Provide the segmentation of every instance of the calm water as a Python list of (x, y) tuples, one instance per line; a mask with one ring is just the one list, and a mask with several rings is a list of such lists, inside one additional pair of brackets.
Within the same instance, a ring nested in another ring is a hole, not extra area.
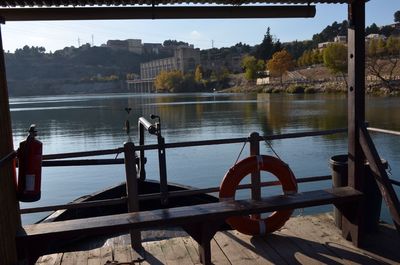
[[(132, 140), (137, 143), (137, 119), (141, 116), (149, 118), (151, 114), (161, 115), (163, 134), (167, 143), (171, 142), (239, 137), (245, 137), (254, 131), (264, 135), (306, 131), (322, 130), (347, 127), (347, 98), (342, 95), (274, 95), (264, 94), (254, 95), (232, 94), (199, 94), (137, 95), (119, 94), (117, 95), (89, 95), (19, 98), (13, 98), (10, 102), (11, 106), (15, 148), (26, 135), (25, 131), (31, 123), (36, 123), (39, 131), (39, 139), (44, 143), (44, 154), (113, 148), (120, 147), (127, 138), (123, 130), (124, 121), (128, 118), (133, 126), (132, 131)], [(224, 174), (236, 161), (243, 144), (171, 149), (167, 149), (168, 177), (169, 181), (198, 187), (218, 186)], [(43, 169), (42, 199), (38, 202), (29, 204), (22, 203), (21, 207), (66, 203), (76, 198), (124, 181), (124, 169), (122, 164), (116, 166), (56, 167)], [(297, 177), (313, 176), (329, 174), (329, 157), (347, 152), (346, 133), (337, 135), (272, 141), (272, 146), (281, 158), (289, 164)], [(370, 126), (400, 131), (400, 98), (367, 98), (367, 116)], [(382, 156), (389, 161), (393, 175), (400, 176), (400, 138), (381, 134), (373, 134), (373, 138)], [(147, 151), (148, 162), (146, 167), (148, 178), (158, 179), (157, 152)], [(331, 186), (329, 181), (299, 185), (301, 191)], [(34, 222), (47, 214), (24, 215), (24, 223)], [(265, 143), (261, 143), (261, 154), (272, 154), (270, 147)], [(278, 188), (263, 189), (263, 195), (280, 193)], [(155, 143), (155, 136), (146, 135), (146, 143)], [(330, 206), (307, 210), (314, 211), (329, 210)], [(387, 209), (383, 208), (383, 218), (389, 222)], [(124, 110), (125, 106), (133, 109), (130, 116)], [(245, 158), (248, 154), (248, 145), (240, 157)], [(249, 194), (243, 192), (238, 195), (243, 198)], [(263, 175), (263, 179), (269, 179), (268, 175)]]

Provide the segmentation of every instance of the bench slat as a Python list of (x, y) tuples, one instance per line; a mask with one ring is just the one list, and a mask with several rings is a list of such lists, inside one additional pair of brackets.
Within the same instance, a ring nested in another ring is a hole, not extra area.
[(214, 220), (218, 220), (237, 215), (244, 215), (267, 212), (272, 212), (277, 210), (302, 208), (327, 204), (338, 204), (351, 201), (356, 201), (362, 197), (362, 193), (350, 187), (337, 188), (304, 192), (291, 195), (280, 195), (264, 198), (259, 201), (247, 200), (228, 201), (197, 205), (147, 211), (106, 216), (49, 223), (43, 223), (23, 226), (17, 235), (17, 241), (26, 244), (30, 241), (45, 240), (83, 235), (106, 234), (124, 231), (131, 229), (140, 229), (158, 226), (169, 225), (180, 225)]

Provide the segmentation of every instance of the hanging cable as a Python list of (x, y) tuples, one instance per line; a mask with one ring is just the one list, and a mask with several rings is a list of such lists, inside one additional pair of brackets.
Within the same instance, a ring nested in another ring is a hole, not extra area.
[(244, 149), (246, 145), (248, 140), (246, 140), (243, 145), (238, 155), (238, 157), (237, 157), (235, 162), (234, 165), (236, 165)]
[(278, 159), (282, 161), (282, 160), (275, 150), (274, 149), (271, 144), (266, 138), (267, 137), (263, 137), (264, 140), (274, 154)]

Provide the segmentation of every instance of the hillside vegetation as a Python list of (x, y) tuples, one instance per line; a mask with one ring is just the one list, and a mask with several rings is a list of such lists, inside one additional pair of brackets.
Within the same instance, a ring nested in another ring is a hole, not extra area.
[[(346, 82), (346, 47), (342, 44), (332, 44), (324, 50), (318, 49), (318, 43), (331, 42), (338, 36), (346, 34), (348, 26), (347, 21), (333, 23), (313, 36), (311, 40), (282, 43), (273, 36), (268, 26), (258, 45), (251, 46), (241, 42), (233, 46), (200, 51), (201, 61), (210, 60), (210, 54), (219, 66), (211, 69), (198, 65), (195, 73), (165, 73), (157, 79), (156, 89), (167, 92), (210, 91), (226, 89), (243, 90), (281, 91), (293, 84), (314, 84), (317, 91), (326, 91), (319, 83), (335, 83), (341, 86)], [(24, 47), (5, 54), (9, 92), (11, 96), (103, 92), (126, 92), (126, 80), (140, 75), (140, 63), (173, 56), (173, 49), (156, 53), (152, 52), (138, 54), (124, 50), (115, 50), (105, 47), (97, 47), (86, 44), (80, 47), (69, 47), (49, 53), (42, 47)], [(397, 79), (399, 72), (400, 39), (395, 36), (400, 36), (399, 27), (388, 26), (378, 27), (375, 23), (366, 28), (366, 34), (380, 34), (388, 39), (374, 40), (368, 43), (367, 63), (368, 89), (374, 91), (383, 89), (388, 93), (396, 92), (398, 88)], [(271, 84), (265, 87), (255, 87), (255, 80), (265, 75), (267, 69), (271, 75)], [(233, 58), (242, 58), (241, 64), (231, 69), (226, 62)], [(186, 43), (174, 40), (166, 40), (163, 45), (185, 44)], [(345, 59), (338, 57), (344, 55)], [(208, 61), (208, 66), (213, 64)]]

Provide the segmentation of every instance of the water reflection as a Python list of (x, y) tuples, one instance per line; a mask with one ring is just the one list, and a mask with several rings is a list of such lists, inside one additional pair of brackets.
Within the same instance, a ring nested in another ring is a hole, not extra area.
[[(125, 119), (129, 118), (133, 126), (132, 131), (132, 140), (138, 143), (136, 121), (141, 116), (149, 118), (152, 113), (161, 116), (164, 136), (167, 142), (172, 142), (248, 136), (251, 132), (256, 131), (263, 135), (342, 128), (347, 126), (347, 98), (343, 95), (302, 95), (256, 94), (251, 95), (235, 94), (214, 94), (176, 94), (132, 95), (125, 94), (109, 95), (88, 95), (49, 97), (15, 98), (10, 101), (15, 145), (25, 137), (27, 129), (31, 123), (37, 123), (40, 139), (44, 144), (44, 153), (54, 153), (112, 148), (121, 147), (126, 138), (123, 128)], [(169, 181), (201, 187), (218, 186), (223, 175), (235, 162), (243, 144), (171, 149), (167, 150), (168, 172)], [(122, 166), (97, 166), (99, 167), (48, 168), (44, 169), (43, 198), (37, 205), (43, 205), (67, 202), (75, 198), (117, 183), (125, 179)], [(272, 141), (272, 146), (282, 159), (290, 165), (297, 177), (329, 174), (328, 160), (331, 156), (347, 152), (346, 133), (337, 135)], [(366, 114), (371, 126), (396, 130), (400, 130), (399, 107), (399, 98), (382, 98), (368, 97)], [(400, 139), (380, 134), (372, 134), (379, 150), (392, 166), (392, 171), (397, 174), (400, 169)], [(149, 151), (147, 169), (150, 178), (158, 179), (157, 153)], [(299, 186), (303, 190), (319, 188), (330, 183), (325, 182)], [(273, 154), (268, 144), (261, 143), (261, 153)], [(156, 140), (154, 136), (146, 136), (146, 143), (154, 143)], [(248, 145), (244, 150), (242, 157), (248, 156)], [(130, 115), (125, 112), (126, 107), (132, 108)], [(275, 190), (266, 190), (264, 194), (269, 194)], [(27, 223), (35, 219), (29, 216)]]

